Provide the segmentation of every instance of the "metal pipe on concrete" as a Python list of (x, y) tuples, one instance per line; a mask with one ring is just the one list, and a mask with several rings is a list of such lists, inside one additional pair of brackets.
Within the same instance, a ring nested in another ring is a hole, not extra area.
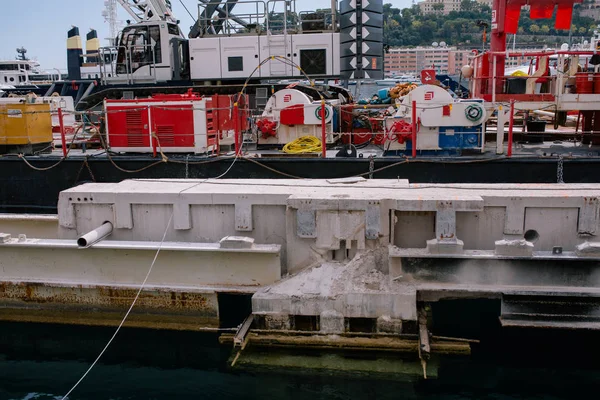
[(99, 227), (78, 238), (77, 241), (79, 248), (87, 248), (98, 242), (102, 240), (111, 234), (113, 230), (113, 225), (109, 222), (105, 222)]

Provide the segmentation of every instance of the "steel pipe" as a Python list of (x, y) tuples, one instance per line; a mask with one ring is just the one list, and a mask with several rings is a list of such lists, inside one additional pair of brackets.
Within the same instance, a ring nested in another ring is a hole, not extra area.
[(67, 147), (65, 133), (63, 114), (62, 108), (58, 107), (58, 115), (60, 131), (61, 141), (62, 148), (63, 158), (66, 158), (68, 153), (67, 151)]
[(106, 222), (99, 227), (78, 238), (77, 241), (79, 248), (87, 248), (98, 242), (102, 240), (111, 234), (113, 230), (113, 226), (111, 222)]
[(510, 113), (509, 118), (508, 139), (508, 143), (507, 156), (512, 158), (513, 140), (514, 118), (515, 108), (515, 101), (511, 99), (509, 113)]

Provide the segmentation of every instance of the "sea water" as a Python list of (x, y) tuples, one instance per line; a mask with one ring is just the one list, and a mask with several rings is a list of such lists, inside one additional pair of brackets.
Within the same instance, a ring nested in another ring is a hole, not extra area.
[[(300, 400), (377, 399), (558, 399), (596, 398), (600, 384), (600, 368), (598, 361), (597, 337), (575, 334), (549, 336), (541, 331), (533, 331), (504, 340), (492, 341), (487, 350), (480, 350), (467, 357), (452, 357), (441, 362), (436, 379), (426, 379), (417, 376), (387, 375), (310, 369), (310, 357), (307, 353), (306, 369), (291, 371), (284, 368), (231, 369), (231, 346), (218, 345), (217, 334), (124, 328), (101, 360), (71, 395), (69, 399), (236, 399), (296, 399)], [(112, 335), (114, 328), (0, 322), (0, 399), (60, 399), (82, 375)]]

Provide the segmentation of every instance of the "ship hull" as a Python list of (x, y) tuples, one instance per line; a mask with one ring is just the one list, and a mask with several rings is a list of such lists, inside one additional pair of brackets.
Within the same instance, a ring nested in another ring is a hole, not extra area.
[[(117, 169), (108, 158), (70, 156), (56, 167), (45, 171), (34, 170), (20, 158), (0, 158), (0, 212), (21, 213), (55, 213), (59, 192), (86, 182), (119, 182), (125, 179), (139, 178), (146, 179), (169, 178), (186, 179), (201, 179), (217, 177), (229, 170), (224, 177), (233, 178), (275, 179), (296, 177), (303, 178), (340, 178), (360, 175), (366, 178), (385, 179), (407, 179), (412, 183), (557, 183), (560, 171), (559, 162), (556, 157), (528, 157), (492, 159), (465, 157), (458, 159), (421, 159), (413, 160), (396, 157), (375, 158), (372, 162), (367, 158), (262, 158), (257, 160), (239, 159), (231, 167), (232, 157), (209, 159), (191, 156), (174, 162), (161, 163), (159, 159), (148, 156), (120, 156), (112, 159), (122, 170)], [(600, 158), (591, 158), (564, 159), (562, 172), (564, 183), (600, 183)], [(60, 160), (59, 156), (29, 157), (31, 165), (41, 169), (50, 167)], [(143, 170), (133, 173), (124, 171)]]

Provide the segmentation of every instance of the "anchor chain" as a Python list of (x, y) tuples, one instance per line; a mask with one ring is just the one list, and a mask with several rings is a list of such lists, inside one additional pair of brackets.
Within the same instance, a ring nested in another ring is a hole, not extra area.
[(185, 164), (185, 178), (188, 179), (189, 177), (189, 155), (190, 154), (186, 155)]
[(563, 174), (563, 168), (564, 170), (563, 163), (563, 158), (562, 154), (558, 156), (557, 169), (557, 183), (561, 184), (564, 183)]
[(373, 179), (374, 163), (374, 159), (373, 155), (370, 155), (369, 158), (369, 179)]
[(90, 177), (93, 182), (97, 182), (96, 181), (95, 177), (88, 162), (88, 158), (86, 157), (82, 163), (80, 168), (77, 174), (75, 179), (75, 183), (79, 182), (79, 179), (83, 170), (84, 166), (86, 167)]

